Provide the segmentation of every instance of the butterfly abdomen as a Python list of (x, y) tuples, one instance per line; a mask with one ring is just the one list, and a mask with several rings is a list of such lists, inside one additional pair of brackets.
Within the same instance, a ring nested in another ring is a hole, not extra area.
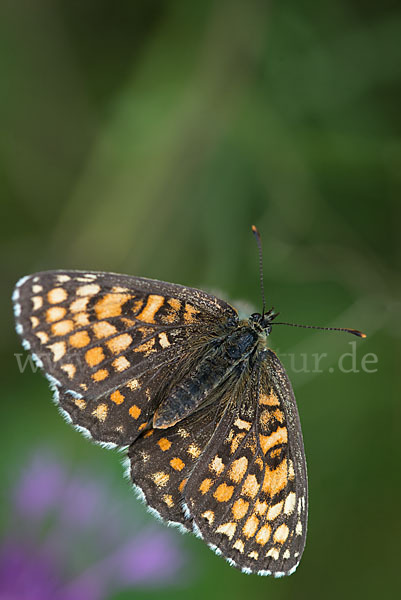
[(232, 333), (223, 338), (218, 346), (212, 348), (195, 369), (184, 377), (179, 383), (174, 386), (168, 395), (162, 402), (154, 415), (153, 426), (157, 428), (165, 428), (170, 427), (194, 412), (199, 407), (203, 405), (210, 393), (230, 376), (239, 363), (245, 361), (256, 345), (258, 340), (258, 335), (251, 327), (240, 327)]

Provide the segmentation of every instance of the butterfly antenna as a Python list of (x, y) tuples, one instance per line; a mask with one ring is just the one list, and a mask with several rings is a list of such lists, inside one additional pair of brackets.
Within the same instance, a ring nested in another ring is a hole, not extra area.
[(255, 236), (258, 248), (259, 256), (260, 283), (263, 303), (262, 316), (263, 317), (265, 313), (265, 296), (264, 291), (263, 268), (263, 258), (261, 238), (260, 234), (256, 226), (252, 225), (252, 231)]
[(311, 328), (321, 330), (340, 331), (347, 332), (362, 338), (366, 338), (366, 334), (358, 330), (349, 328), (326, 327), (315, 326), (307, 325), (303, 325), (291, 323), (283, 322), (273, 322), (272, 325), (286, 325), (296, 327), (307, 328)]

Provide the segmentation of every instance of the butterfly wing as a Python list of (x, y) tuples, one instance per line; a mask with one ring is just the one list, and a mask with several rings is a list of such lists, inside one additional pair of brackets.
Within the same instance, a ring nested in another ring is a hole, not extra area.
[(194, 364), (208, 342), (238, 321), (237, 312), (228, 304), (199, 290), (148, 279), (108, 273), (67, 271), (49, 271), (25, 277), (16, 286), (13, 297), (18, 332), (22, 337), (25, 348), (29, 350), (53, 385), (56, 399), (65, 415), (97, 441), (120, 445), (128, 445), (146, 428), (163, 396), (163, 391)]
[(197, 466), (204, 449), (211, 438), (221, 417), (225, 404), (217, 397), (213, 407), (209, 405), (200, 409), (179, 423), (166, 429), (150, 429), (141, 434), (129, 448), (128, 453), (130, 468), (130, 476), (137, 492), (151, 509), (158, 516), (170, 523), (178, 523), (192, 531), (192, 518), (183, 511), (184, 491), (185, 486), (192, 472)]
[(278, 576), (291, 574), (299, 564), (305, 543), (307, 520), (307, 487), (306, 466), (299, 417), (291, 385), (279, 360), (271, 350), (260, 351), (258, 359), (247, 380), (238, 384), (216, 431), (193, 469), (183, 491), (184, 499), (196, 529), (202, 538), (233, 565), (245, 571)]

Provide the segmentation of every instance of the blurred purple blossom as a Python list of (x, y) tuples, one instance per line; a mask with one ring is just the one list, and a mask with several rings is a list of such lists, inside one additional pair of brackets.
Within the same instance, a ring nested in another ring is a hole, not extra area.
[(19, 478), (12, 493), (12, 528), (0, 543), (0, 599), (19, 600), (104, 600), (109, 594), (122, 588), (138, 585), (160, 585), (173, 584), (187, 578), (183, 576), (184, 556), (176, 534), (155, 523), (144, 527), (135, 513), (135, 500), (126, 504), (113, 491), (113, 485), (93, 476), (92, 471), (74, 473), (54, 457), (54, 453), (41, 451), (34, 456)]

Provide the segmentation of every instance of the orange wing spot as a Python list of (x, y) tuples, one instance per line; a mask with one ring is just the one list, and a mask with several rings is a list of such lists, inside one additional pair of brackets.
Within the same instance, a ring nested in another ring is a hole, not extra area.
[(241, 498), (239, 498), (239, 499), (235, 501), (232, 507), (232, 511), (234, 519), (239, 520), (243, 518), (246, 514), (248, 510), (249, 506), (249, 502), (245, 501)]
[(225, 466), (220, 457), (216, 455), (209, 465), (209, 468), (213, 471), (218, 475), (224, 470)]
[(187, 452), (192, 458), (198, 458), (201, 453), (201, 451), (199, 447), (194, 444), (192, 444), (188, 447)]
[(196, 320), (196, 315), (200, 312), (194, 308), (191, 304), (187, 303), (185, 305), (184, 319), (186, 323), (191, 324), (189, 323), (194, 323)]
[(141, 299), (139, 299), (134, 302), (133, 301), (132, 310), (135, 313), (139, 311), (143, 305), (143, 300)]
[(87, 313), (83, 312), (79, 312), (74, 315), (73, 318), (77, 326), (82, 327), (86, 326), (90, 324), (89, 316)]
[(277, 409), (273, 412), (273, 416), (281, 423), (283, 423), (285, 419), (284, 414), (281, 410)]
[(31, 317), (30, 318), (32, 329), (33, 329), (39, 325), (39, 319), (37, 317), (33, 316)]
[(165, 332), (161, 332), (158, 337), (160, 346), (163, 348), (170, 346), (170, 343), (167, 336)]
[(277, 448), (273, 450), (271, 450), (270, 454), (270, 458), (273, 459), (279, 457), (281, 453), (281, 448)]
[(151, 338), (151, 339), (134, 349), (134, 352), (138, 352), (143, 353), (147, 356), (151, 353), (157, 351), (154, 347), (155, 343), (155, 338)]
[(91, 367), (93, 367), (97, 365), (105, 359), (105, 355), (104, 355), (102, 347), (98, 346), (90, 349), (85, 353), (85, 359), (87, 364)]
[(248, 459), (244, 456), (232, 462), (232, 464), (229, 472), (229, 476), (234, 483), (239, 483), (245, 475), (248, 467)]
[(236, 434), (231, 443), (231, 447), (230, 451), (233, 455), (238, 448), (242, 440), (245, 436), (245, 432), (241, 432)]
[(87, 404), (86, 403), (82, 398), (74, 398), (73, 400), (75, 405), (79, 408), (81, 409), (79, 410), (83, 410), (85, 409)]
[(168, 483), (169, 479), (169, 475), (167, 473), (160, 471), (162, 472), (157, 472), (152, 475), (152, 479), (157, 486), (158, 487), (163, 487)]
[(166, 302), (175, 310), (173, 311), (179, 312), (179, 311), (181, 307), (181, 301), (175, 298), (171, 298)]
[(52, 322), (60, 320), (65, 316), (66, 312), (67, 312), (65, 308), (61, 307), (52, 307), (47, 310), (46, 314), (46, 318), (47, 322)]
[(285, 458), (275, 470), (270, 470), (266, 467), (262, 489), (266, 493), (273, 497), (286, 486), (288, 481), (287, 474), (287, 461)]
[(125, 399), (125, 397), (119, 390), (115, 390), (110, 396), (110, 400), (116, 404), (117, 405), (119, 405), (123, 403)]
[(280, 427), (274, 432), (268, 436), (260, 435), (259, 434), (260, 446), (264, 454), (273, 447), (278, 444), (286, 444), (288, 441), (288, 432), (286, 427)]
[(63, 302), (67, 297), (67, 293), (65, 289), (61, 287), (58, 287), (54, 288), (48, 292), (47, 296), (49, 303), (53, 304), (57, 304)]
[(137, 319), (147, 323), (155, 323), (155, 315), (160, 308), (164, 302), (164, 297), (159, 295), (151, 294), (148, 297), (146, 304), (140, 314), (138, 314)]
[(110, 351), (116, 354), (120, 354), (121, 353), (128, 348), (132, 341), (132, 337), (129, 334), (125, 333), (111, 339), (107, 343), (108, 348), (109, 346)]
[(231, 540), (233, 537), (235, 533), (237, 527), (237, 523), (233, 522), (228, 522), (223, 524), (222, 524), (216, 529), (216, 533), (225, 534)]
[(51, 327), (53, 335), (59, 336), (63, 336), (66, 335), (72, 331), (74, 327), (74, 324), (72, 320), (62, 320), (64, 321), (59, 321), (53, 324)]
[(199, 491), (203, 494), (207, 493), (212, 485), (213, 483), (212, 479), (208, 478), (205, 478), (201, 483), (199, 487)]
[(46, 347), (53, 352), (53, 358), (54, 362), (56, 362), (62, 358), (65, 355), (66, 351), (66, 344), (63, 340), (62, 342), (57, 342)]
[(212, 525), (214, 521), (215, 515), (213, 511), (211, 510), (205, 510), (207, 511), (203, 512), (201, 516), (207, 520), (210, 526), (211, 525)]
[(252, 474), (249, 474), (246, 478), (242, 487), (242, 494), (252, 498), (254, 498), (257, 494), (259, 490), (260, 485), (257, 480), (256, 476)]
[(40, 296), (33, 296), (31, 299), (33, 307), (33, 310), (37, 310), (41, 308), (43, 304), (43, 298)]
[(243, 527), (243, 532), (245, 536), (245, 537), (250, 538), (254, 536), (259, 525), (259, 520), (255, 515), (251, 515), (247, 520), (245, 523)]
[(70, 345), (76, 348), (80, 348), (84, 347), (90, 343), (90, 338), (87, 332), (85, 331), (80, 331), (70, 336), (69, 341)]
[(141, 431), (146, 428), (147, 424), (147, 422), (142, 423), (138, 428), (138, 431)]
[(264, 464), (261, 458), (259, 457), (258, 456), (255, 460), (255, 464), (259, 467), (260, 471), (262, 471), (264, 467)]
[(186, 479), (183, 479), (180, 483), (178, 487), (179, 491), (182, 492), (188, 480), (188, 478), (184, 478)]
[(174, 457), (174, 458), (170, 460), (170, 464), (173, 469), (180, 471), (185, 467), (185, 463), (179, 458), (178, 457)]
[(265, 518), (269, 521), (271, 521), (275, 519), (282, 511), (283, 505), (283, 501), (280, 502), (270, 507)]
[(233, 548), (237, 550), (241, 553), (245, 552), (244, 551), (244, 543), (242, 540), (238, 539), (237, 539), (233, 545)]
[(214, 496), (218, 502), (225, 502), (229, 500), (232, 496), (234, 490), (234, 486), (229, 486), (225, 483), (221, 483), (216, 489), (213, 495), (215, 495)]
[(274, 406), (279, 406), (280, 402), (277, 396), (273, 393), (269, 395), (265, 394), (261, 394), (259, 398), (259, 403), (263, 405)]
[(140, 387), (139, 380), (137, 379), (131, 379), (133, 380), (129, 380), (126, 384), (127, 387), (133, 391), (140, 389), (141, 385)]
[(92, 415), (100, 421), (103, 422), (105, 421), (107, 417), (108, 409), (107, 405), (103, 403), (101, 403), (92, 411)]
[(76, 371), (76, 366), (71, 363), (67, 363), (69, 364), (62, 364), (60, 368), (67, 373), (68, 377), (71, 379), (73, 379), (75, 375)]
[(144, 434), (144, 438), (147, 438), (151, 436), (152, 434), (153, 436), (154, 430), (152, 429), (150, 430)]
[(123, 304), (129, 300), (130, 296), (129, 294), (116, 294), (110, 293), (107, 294), (95, 304), (94, 308), (97, 316), (99, 320), (105, 319), (121, 315)]
[(99, 293), (101, 289), (99, 285), (97, 284), (88, 284), (79, 287), (76, 292), (77, 296), (92, 296)]
[(289, 529), (287, 525), (283, 523), (276, 530), (273, 536), (274, 541), (277, 543), (283, 544), (286, 540), (288, 537), (289, 533)]
[(109, 376), (109, 373), (107, 369), (101, 369), (97, 371), (92, 375), (92, 379), (97, 382), (99, 382), (105, 379)]
[(69, 309), (72, 313), (82, 312), (86, 310), (86, 306), (90, 298), (86, 297), (84, 298), (79, 298), (75, 300), (70, 304)]
[(249, 430), (251, 427), (251, 422), (246, 421), (239, 418), (238, 417), (234, 423), (234, 425), (239, 429), (244, 429), (249, 431)]
[(42, 331), (43, 332), (38, 332), (35, 334), (39, 339), (42, 344), (48, 343), (49, 337), (47, 333)]
[(130, 416), (135, 419), (138, 419), (141, 413), (141, 409), (136, 405), (135, 404), (131, 406), (128, 412), (129, 412)]
[(172, 445), (170, 441), (166, 438), (161, 438), (157, 443), (162, 451), (167, 451), (171, 446)]
[(121, 356), (117, 358), (112, 362), (112, 365), (116, 371), (121, 372), (125, 370), (130, 367), (130, 362), (123, 356)]
[(172, 496), (170, 495), (165, 494), (164, 496), (163, 494), (163, 500), (168, 507), (171, 508), (174, 506), (174, 502)]
[(267, 503), (265, 502), (260, 502), (258, 499), (255, 504), (255, 508), (254, 509), (256, 514), (260, 515), (258, 516), (263, 516), (265, 513), (268, 507)]
[(97, 338), (101, 338), (108, 337), (115, 334), (118, 330), (112, 325), (106, 321), (101, 321), (93, 324), (93, 330)]
[(263, 546), (267, 543), (270, 538), (271, 534), (271, 527), (267, 524), (266, 524), (261, 527), (257, 533), (255, 538), (257, 543)]

